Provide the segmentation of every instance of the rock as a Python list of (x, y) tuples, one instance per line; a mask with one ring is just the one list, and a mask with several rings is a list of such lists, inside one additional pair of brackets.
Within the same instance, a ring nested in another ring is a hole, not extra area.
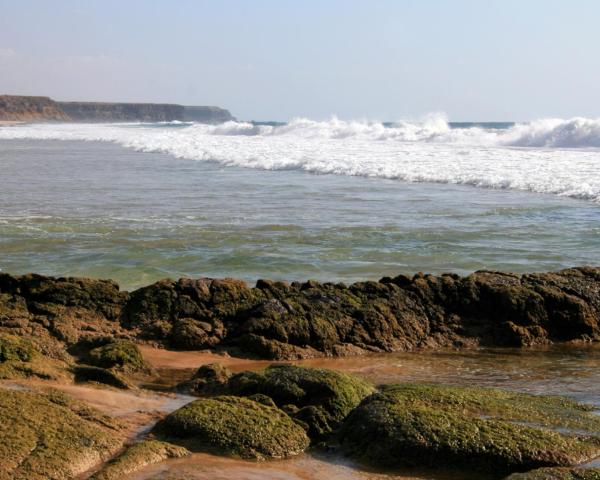
[(505, 346), (518, 347), (559, 342), (600, 342), (600, 268), (581, 267), (556, 272), (519, 275), (507, 273), (482, 271), (463, 277), (452, 274), (403, 276), (347, 285), (312, 281), (292, 284), (261, 280), (252, 288), (236, 279), (164, 280), (130, 293), (120, 292), (117, 285), (109, 281), (27, 275), (16, 277), (0, 273), (0, 333), (31, 337), (44, 354), (58, 358), (85, 336), (139, 339), (178, 349), (228, 349), (244, 355), (277, 360), (447, 347)]
[(29, 338), (22, 338), (11, 335), (5, 335), (0, 333), (0, 379), (19, 379), (35, 377), (39, 379), (43, 379), (64, 380), (69, 378), (68, 367), (68, 363), (43, 356)]
[[(457, 467), (476, 470), (483, 469), (505, 474), (547, 466), (567, 466), (587, 461), (600, 454), (600, 439), (592, 435), (600, 435), (600, 418), (591, 413), (591, 408), (561, 397), (541, 397), (492, 389), (403, 384), (384, 387), (382, 391), (367, 398), (348, 417), (338, 435), (344, 451), (359, 460), (380, 467), (417, 466), (428, 465), (434, 467)], [(558, 429), (571, 429), (579, 432), (571, 434), (559, 433)]]
[(68, 120), (68, 116), (58, 107), (54, 101), (47, 97), (35, 96), (0, 95), (0, 120), (15, 121), (25, 121), (29, 122), (36, 121), (64, 121)]
[(87, 361), (91, 364), (95, 366), (108, 369), (115, 368), (130, 373), (143, 371), (148, 369), (148, 368), (137, 345), (130, 341), (122, 340), (118, 340), (103, 345), (90, 350), (87, 355)]
[(600, 480), (600, 469), (596, 468), (585, 469), (581, 468), (543, 468), (524, 473), (516, 473), (509, 476), (504, 480)]
[(24, 339), (12, 336), (0, 336), (0, 363), (11, 362), (9, 361), (27, 362), (31, 362), (38, 353), (35, 349), (33, 345), (28, 339)]
[(174, 443), (181, 444), (193, 451), (212, 451), (223, 454), (257, 459), (290, 457), (304, 451), (308, 446), (309, 440), (303, 429), (299, 426), (281, 410), (249, 399), (231, 396), (219, 396), (211, 398), (202, 398), (183, 407), (169, 415), (156, 426), (157, 434)]
[(1, 480), (42, 480), (53, 479), (57, 480), (70, 479), (84, 472), (105, 460), (118, 451), (122, 444), (123, 436), (122, 430), (116, 422), (58, 392), (47, 394), (7, 390), (1, 390), (0, 395), (0, 474)]
[(74, 375), (75, 382), (95, 382), (111, 386), (122, 389), (128, 389), (132, 388), (129, 382), (114, 371), (94, 366), (84, 365), (76, 365), (72, 368)]
[(148, 465), (159, 463), (169, 458), (178, 458), (185, 457), (191, 453), (183, 447), (177, 446), (169, 443), (151, 439), (147, 439), (133, 445), (128, 448), (120, 455), (108, 463), (102, 470), (90, 477), (90, 480), (120, 480), (125, 476), (133, 473)]
[(273, 365), (261, 372), (243, 372), (230, 377), (222, 390), (229, 394), (243, 396), (260, 395), (268, 397), (278, 406), (291, 412), (290, 406), (296, 407), (291, 415), (308, 426), (308, 435), (316, 441), (330, 434), (362, 399), (374, 391), (373, 386), (361, 379), (347, 374), (331, 370), (310, 368), (287, 365)]
[(223, 393), (226, 389), (226, 385), (232, 374), (228, 369), (220, 364), (216, 363), (201, 366), (191, 379), (178, 385), (178, 390), (186, 391), (192, 394), (203, 395), (213, 395)]

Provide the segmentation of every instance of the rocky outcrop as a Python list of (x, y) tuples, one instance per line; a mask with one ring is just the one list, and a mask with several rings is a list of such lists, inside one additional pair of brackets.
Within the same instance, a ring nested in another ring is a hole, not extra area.
[(30, 336), (44, 354), (59, 354), (63, 344), (74, 345), (88, 337), (104, 336), (155, 342), (176, 349), (197, 349), (214, 348), (235, 350), (239, 353), (272, 359), (287, 359), (447, 347), (504, 346), (517, 347), (564, 342), (592, 342), (600, 340), (600, 268), (583, 267), (554, 272), (521, 275), (482, 271), (463, 277), (451, 274), (438, 276), (418, 274), (411, 278), (403, 276), (347, 285), (311, 281), (291, 284), (261, 280), (253, 288), (235, 279), (164, 280), (130, 293), (122, 292), (112, 281), (26, 275), (19, 277), (0, 274), (0, 333)]
[(188, 121), (215, 124), (235, 120), (229, 111), (218, 107), (208, 106), (185, 106), (174, 104), (139, 103), (95, 102), (58, 102), (46, 97), (0, 95), (0, 121), (49, 122), (47, 121), (100, 123), (119, 122), (155, 122)]
[(77, 122), (97, 122), (101, 123), (112, 122), (167, 122), (177, 120), (183, 120), (184, 114), (184, 107), (180, 105), (170, 104), (134, 103), (78, 102), (56, 102), (57, 106), (66, 113), (70, 121)]
[(47, 97), (33, 96), (24, 96), (0, 95), (0, 121), (22, 121), (26, 122), (49, 121), (69, 121), (68, 115), (57, 106), (56, 102)]
[(191, 121), (201, 123), (217, 124), (229, 121), (235, 121), (235, 119), (228, 110), (223, 109), (219, 107), (209, 106), (184, 106), (183, 119), (185, 121)]

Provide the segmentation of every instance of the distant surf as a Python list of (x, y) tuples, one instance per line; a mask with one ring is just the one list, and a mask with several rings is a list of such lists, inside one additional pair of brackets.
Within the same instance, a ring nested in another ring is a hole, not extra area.
[(316, 173), (378, 177), (413, 182), (453, 183), (485, 188), (512, 189), (559, 195), (600, 202), (600, 119), (581, 118), (563, 119), (542, 119), (527, 123), (505, 124), (481, 123), (451, 124), (443, 114), (432, 114), (419, 121), (402, 121), (391, 123), (341, 120), (335, 117), (325, 122), (299, 118), (286, 123), (266, 122), (228, 122), (218, 125), (178, 122), (154, 124), (35, 124), (0, 127), (0, 139), (78, 140), (111, 142), (143, 152), (159, 152), (190, 160), (218, 162), (225, 165), (270, 170), (301, 170)]

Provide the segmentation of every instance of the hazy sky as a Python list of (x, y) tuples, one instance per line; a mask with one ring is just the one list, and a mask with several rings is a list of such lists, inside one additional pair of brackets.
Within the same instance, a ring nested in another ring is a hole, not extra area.
[(134, 0), (64, 1), (0, 0), (0, 93), (47, 95), (66, 100), (145, 101), (224, 106), (240, 119), (283, 120), (298, 116), (325, 118), (335, 113), (342, 118), (385, 120), (416, 118), (428, 112), (446, 112), (451, 120), (527, 120), (544, 116), (600, 116), (600, 0), (463, 0), (329, 1), (325, 0), (265, 1), (148, 1)]

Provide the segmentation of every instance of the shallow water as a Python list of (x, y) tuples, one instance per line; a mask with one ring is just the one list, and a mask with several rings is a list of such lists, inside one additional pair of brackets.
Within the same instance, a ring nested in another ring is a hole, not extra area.
[[(296, 361), (290, 363), (341, 370), (361, 376), (377, 384), (405, 382), (421, 382), (494, 387), (536, 394), (563, 395), (600, 407), (600, 346), (569, 347), (554, 346), (536, 349), (487, 349), (463, 351), (426, 351), (411, 353), (394, 353), (342, 358), (327, 358)], [(264, 462), (253, 462), (230, 459), (206, 454), (197, 454), (187, 458), (169, 461), (147, 468), (130, 478), (138, 480), (185, 480), (231, 479), (316, 480), (321, 478), (364, 480), (419, 479), (450, 480), (485, 479), (480, 473), (468, 478), (464, 473), (408, 471), (391, 473), (370, 471), (334, 454), (328, 456), (305, 454), (290, 460)], [(273, 362), (249, 360), (203, 352), (175, 352), (142, 347), (144, 357), (165, 376), (164, 383), (189, 377), (198, 366), (207, 363), (219, 362), (236, 371), (260, 369)], [(597, 466), (599, 459), (587, 466)]]
[(310, 278), (348, 282), (404, 273), (451, 271), (464, 274), (482, 268), (518, 271), (544, 271), (600, 262), (600, 203), (512, 190), (491, 190), (450, 184), (408, 183), (392, 180), (334, 175), (317, 175), (301, 171), (270, 171), (224, 166), (214, 162), (178, 159), (166, 154), (135, 152), (110, 143), (46, 140), (0, 140), (0, 270), (12, 273), (34, 272), (56, 275), (76, 275), (116, 279), (127, 290), (165, 277), (200, 276), (302, 280)]

